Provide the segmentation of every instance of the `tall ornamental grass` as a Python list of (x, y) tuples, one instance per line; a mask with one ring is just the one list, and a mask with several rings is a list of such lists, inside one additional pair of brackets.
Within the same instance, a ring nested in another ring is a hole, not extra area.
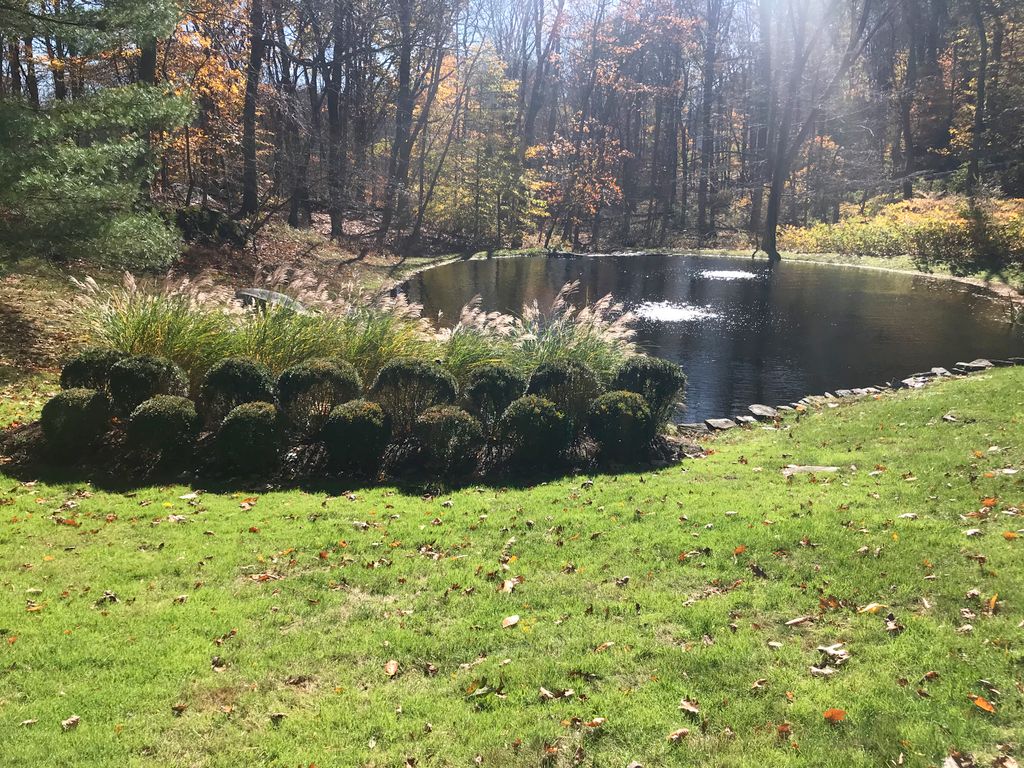
[(482, 311), (479, 297), (467, 304), (454, 327), (436, 330), (422, 317), (422, 308), (400, 296), (372, 295), (350, 291), (338, 296), (301, 275), (283, 287), (305, 307), (301, 312), (274, 304), (263, 308), (244, 308), (223, 291), (204, 290), (192, 282), (164, 283), (146, 292), (128, 275), (121, 287), (104, 291), (90, 278), (76, 282), (83, 294), (78, 303), (93, 343), (133, 354), (146, 354), (169, 358), (187, 371), (194, 392), (207, 371), (217, 362), (228, 357), (244, 357), (267, 366), (275, 373), (312, 358), (344, 359), (355, 367), (364, 382), (372, 382), (384, 364), (403, 357), (438, 362), (463, 385), (475, 369), (500, 362), (528, 376), (540, 363), (571, 360), (585, 364), (606, 382), (625, 359), (636, 353), (630, 314), (608, 296), (582, 308), (571, 301), (580, 286), (576, 282), (565, 285), (549, 307), (525, 306), (519, 316)]

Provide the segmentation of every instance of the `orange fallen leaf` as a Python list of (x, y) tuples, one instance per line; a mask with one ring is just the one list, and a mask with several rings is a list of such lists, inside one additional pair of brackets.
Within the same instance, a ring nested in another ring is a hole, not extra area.
[(996, 709), (994, 705), (984, 698), (980, 696), (975, 696), (972, 694), (973, 699), (972, 700), (975, 706), (989, 713), (995, 713)]
[(584, 723), (584, 726), (590, 728), (598, 728), (608, 721), (603, 717), (596, 717), (590, 721)]
[(837, 724), (845, 720), (847, 714), (845, 710), (837, 708), (830, 708), (824, 711), (823, 716), (826, 721), (833, 724)]
[(989, 613), (994, 612), (998, 599), (998, 593), (994, 593), (988, 602), (988, 609)]
[(387, 662), (384, 667), (385, 674), (390, 678), (394, 677), (398, 674), (399, 666), (397, 660), (392, 659)]
[(595, 648), (595, 652), (600, 653), (611, 648), (614, 644), (614, 642), (607, 641), (600, 644), (600, 645)]
[(1005, 540), (1010, 541), (1014, 540), (1019, 538), (1019, 534), (1013, 531), (1005, 531), (1002, 535)]
[(734, 549), (734, 557), (744, 553), (747, 549), (746, 545), (741, 544)]
[(688, 728), (679, 728), (668, 735), (668, 740), (674, 743), (677, 743), (688, 736), (690, 732)]
[(993, 497), (987, 497), (982, 500), (982, 505), (987, 508), (991, 508), (995, 506), (998, 502), (997, 498)]

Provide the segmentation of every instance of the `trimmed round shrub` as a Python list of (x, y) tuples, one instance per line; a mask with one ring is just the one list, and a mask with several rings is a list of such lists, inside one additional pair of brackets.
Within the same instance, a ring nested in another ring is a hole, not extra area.
[(653, 423), (651, 410), (645, 398), (639, 394), (621, 390), (606, 393), (598, 397), (592, 407), (590, 417), (590, 435), (600, 444), (602, 455), (618, 460), (634, 459), (646, 449), (654, 435)]
[(319, 431), (328, 415), (335, 406), (358, 397), (361, 389), (361, 383), (358, 375), (352, 364), (339, 360), (314, 359), (296, 365), (282, 372), (278, 380), (279, 401), (284, 415), (293, 426), (303, 434), (311, 435)]
[(434, 406), (426, 410), (417, 417), (414, 427), (414, 433), (423, 447), (428, 467), (437, 469), (446, 474), (468, 467), (475, 463), (478, 454), (483, 444), (483, 431), (480, 421), (464, 410), (454, 406)]
[(109, 392), (114, 409), (119, 415), (126, 416), (130, 414), (144, 401), (161, 394), (184, 396), (187, 392), (187, 380), (181, 368), (168, 359), (145, 355), (127, 357), (111, 366), (109, 376)]
[(270, 370), (264, 366), (245, 358), (234, 357), (225, 359), (215, 364), (205, 375), (200, 390), (200, 401), (204, 416), (211, 423), (220, 422), (234, 407), (249, 402), (273, 402), (275, 398), (275, 384)]
[(568, 418), (574, 431), (580, 431), (585, 424), (590, 407), (594, 400), (602, 391), (601, 385), (593, 371), (584, 364), (570, 360), (540, 364), (530, 378), (527, 394), (540, 396), (553, 402)]
[(403, 434), (410, 432), (416, 417), (429, 407), (454, 403), (457, 391), (455, 379), (438, 365), (416, 360), (396, 360), (382, 367), (371, 389), (370, 395), (391, 418), (396, 432)]
[(60, 385), (62, 389), (85, 388), (103, 391), (108, 390), (110, 369), (128, 355), (115, 349), (94, 347), (82, 350), (67, 361), (62, 370), (60, 378)]
[(277, 464), (282, 440), (281, 422), (277, 409), (273, 404), (264, 402), (250, 402), (238, 406), (228, 413), (221, 425), (216, 437), (216, 448), (223, 465), (227, 468), (251, 474), (271, 469)]
[(321, 432), (323, 441), (333, 464), (341, 468), (371, 473), (378, 467), (391, 435), (390, 421), (380, 406), (376, 403), (361, 399), (347, 402), (334, 408), (327, 417)]
[(686, 377), (681, 367), (664, 359), (642, 355), (637, 355), (626, 361), (617, 371), (611, 387), (615, 390), (623, 390), (636, 393), (643, 396), (651, 410), (654, 427), (659, 428), (665, 425), (672, 416), (677, 403), (681, 401), (686, 383)]
[(48, 401), (43, 407), (40, 421), (43, 434), (48, 444), (60, 454), (69, 455), (94, 443), (107, 431), (110, 421), (110, 413), (109, 402), (103, 393), (93, 389), (83, 388), (65, 389)]
[(512, 402), (524, 394), (527, 387), (527, 379), (513, 369), (503, 365), (486, 365), (475, 370), (471, 373), (464, 392), (464, 399), (469, 411), (475, 414), (489, 431), (493, 430), (502, 414)]
[(127, 430), (128, 444), (135, 449), (159, 453), (168, 456), (170, 452), (187, 447), (195, 441), (200, 427), (200, 420), (194, 403), (187, 398), (171, 395), (157, 395), (139, 405), (132, 414)]
[(527, 395), (512, 402), (503, 414), (499, 422), (499, 432), (502, 442), (513, 462), (522, 466), (538, 466), (558, 460), (570, 443), (571, 433), (569, 421), (562, 411), (550, 400), (534, 395)]

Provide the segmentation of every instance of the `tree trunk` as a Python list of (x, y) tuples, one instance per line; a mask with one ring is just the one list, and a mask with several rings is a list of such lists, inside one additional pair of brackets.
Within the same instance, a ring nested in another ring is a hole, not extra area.
[(979, 0), (971, 0), (971, 15), (978, 39), (979, 51), (978, 69), (976, 79), (975, 103), (972, 142), (967, 175), (967, 189), (974, 193), (980, 181), (980, 170), (981, 158), (984, 148), (987, 64), (988, 54), (988, 42), (983, 11)]
[(700, 243), (712, 233), (713, 226), (708, 216), (712, 154), (714, 150), (714, 137), (712, 131), (712, 112), (714, 100), (715, 71), (722, 0), (708, 0), (705, 33), (702, 80), (700, 140), (700, 164), (698, 186), (698, 237)]
[(265, 47), (265, 17), (262, 0), (250, 0), (249, 18), (250, 32), (250, 48), (246, 73), (246, 82), (243, 109), (243, 132), (242, 143), (243, 165), (243, 180), (242, 199), (238, 217), (244, 217), (256, 214), (259, 206), (259, 200), (256, 133), (258, 88)]

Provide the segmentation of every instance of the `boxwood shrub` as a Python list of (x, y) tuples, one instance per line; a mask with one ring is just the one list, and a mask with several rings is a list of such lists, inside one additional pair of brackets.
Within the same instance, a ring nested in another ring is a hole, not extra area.
[(456, 400), (457, 390), (455, 379), (437, 364), (429, 364), (419, 360), (398, 360), (387, 364), (380, 370), (370, 392), (370, 396), (391, 417), (395, 431), (401, 434), (408, 434), (411, 430), (416, 417), (431, 406), (452, 404)]
[(438, 470), (446, 475), (475, 465), (480, 450), (484, 444), (481, 422), (463, 409), (453, 406), (435, 406), (427, 409), (417, 417), (414, 428), (414, 433), (422, 446), (428, 468)]
[(325, 421), (321, 434), (332, 463), (337, 467), (352, 471), (375, 474), (374, 470), (378, 467), (391, 436), (390, 420), (378, 403), (360, 399), (350, 401), (334, 408)]
[(200, 388), (200, 398), (203, 414), (209, 423), (219, 423), (234, 407), (249, 402), (274, 402), (276, 393), (274, 380), (269, 369), (249, 359), (232, 356), (217, 363), (206, 373)]
[(125, 358), (128, 354), (109, 348), (93, 347), (82, 350), (68, 360), (61, 371), (60, 382), (61, 389), (84, 388), (105, 391), (109, 388), (109, 376), (111, 367)]
[(126, 357), (112, 366), (109, 373), (109, 392), (115, 412), (122, 416), (128, 416), (144, 401), (160, 394), (184, 396), (187, 392), (187, 380), (181, 368), (168, 359), (144, 355)]
[(594, 400), (601, 392), (601, 385), (593, 371), (584, 364), (571, 360), (542, 363), (533, 373), (530, 379), (527, 394), (540, 396), (553, 402), (568, 419), (573, 430), (579, 432), (585, 426), (590, 407)]
[(612, 389), (634, 392), (644, 397), (650, 407), (655, 426), (659, 428), (665, 425), (671, 417), (677, 405), (681, 401), (687, 379), (680, 366), (660, 358), (643, 355), (637, 355), (626, 361), (617, 371), (612, 384)]
[(467, 382), (463, 398), (469, 411), (477, 416), (488, 431), (493, 431), (501, 415), (512, 402), (525, 394), (527, 383), (526, 378), (510, 367), (498, 364), (483, 366), (472, 371)]
[(564, 453), (570, 443), (571, 433), (569, 421), (562, 411), (550, 400), (534, 395), (527, 395), (512, 402), (499, 421), (499, 432), (502, 445), (513, 463), (522, 466), (543, 466), (557, 461)]
[(598, 397), (592, 407), (590, 417), (590, 435), (600, 444), (602, 456), (620, 461), (637, 459), (648, 447), (655, 433), (651, 410), (645, 398), (635, 392), (623, 391), (612, 391)]
[(283, 413), (291, 425), (302, 434), (311, 435), (319, 431), (328, 415), (335, 406), (358, 397), (361, 389), (360, 379), (353, 365), (341, 360), (313, 359), (284, 370), (278, 380), (279, 399)]
[(239, 405), (227, 414), (216, 436), (216, 450), (224, 468), (248, 474), (255, 474), (273, 469), (278, 461), (283, 435), (280, 416), (274, 404), (263, 402), (253, 402)]
[(200, 429), (200, 420), (194, 403), (187, 398), (171, 395), (157, 395), (139, 405), (132, 414), (127, 430), (128, 444), (134, 449), (161, 454), (163, 458), (183, 458), (182, 452), (193, 444)]
[(48, 445), (58, 455), (68, 457), (73, 456), (96, 442), (108, 429), (110, 422), (110, 412), (109, 403), (105, 394), (94, 389), (73, 388), (61, 391), (43, 406), (40, 422), (41, 429)]

